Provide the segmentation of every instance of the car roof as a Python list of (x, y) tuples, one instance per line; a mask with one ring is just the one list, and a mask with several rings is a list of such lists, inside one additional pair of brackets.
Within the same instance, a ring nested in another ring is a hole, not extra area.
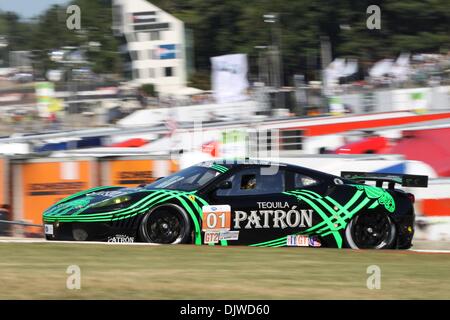
[(234, 159), (220, 159), (205, 161), (198, 164), (198, 165), (203, 166), (211, 166), (215, 164), (224, 166), (230, 168), (238, 166), (247, 165), (253, 165), (268, 166), (272, 165), (283, 166), (288, 166), (288, 164), (256, 159), (252, 159), (246, 158), (244, 159), (238, 158)]
[(253, 166), (251, 165), (260, 166), (274, 166), (285, 167), (295, 171), (299, 171), (316, 176), (320, 176), (324, 178), (335, 178), (339, 176), (337, 176), (320, 171), (296, 165), (279, 162), (263, 160), (246, 158), (243, 159), (239, 158), (235, 159), (220, 159), (205, 161), (197, 165), (210, 167), (215, 164), (224, 166), (230, 169), (242, 166)]

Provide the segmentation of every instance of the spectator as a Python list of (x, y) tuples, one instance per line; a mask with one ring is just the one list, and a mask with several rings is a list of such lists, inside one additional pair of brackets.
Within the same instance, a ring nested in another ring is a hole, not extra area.
[[(0, 221), (9, 221), (11, 220), (10, 213), (10, 206), (6, 204), (5, 204), (0, 207)], [(9, 236), (10, 234), (10, 225), (6, 223), (0, 222), (0, 236)]]

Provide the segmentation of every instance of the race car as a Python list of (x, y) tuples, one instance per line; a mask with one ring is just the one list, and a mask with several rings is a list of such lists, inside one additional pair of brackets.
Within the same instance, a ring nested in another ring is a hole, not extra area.
[[(279, 247), (298, 246), (367, 249), (406, 249), (411, 247), (414, 230), (414, 195), (395, 188), (396, 184), (408, 187), (427, 187), (428, 176), (350, 172), (344, 172), (337, 176), (295, 165), (247, 159), (203, 162), (148, 184), (129, 188), (114, 186), (103, 186), (76, 193), (58, 202), (43, 212), (46, 240), (102, 241), (115, 242), (144, 242), (160, 244), (178, 244), (183, 243), (217, 245), (242, 245), (258, 247)], [(364, 184), (365, 180), (370, 181), (377, 185)]]

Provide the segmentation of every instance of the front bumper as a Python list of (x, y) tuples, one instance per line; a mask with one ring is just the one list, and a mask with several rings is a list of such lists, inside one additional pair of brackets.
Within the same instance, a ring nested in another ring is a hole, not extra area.
[(114, 233), (109, 223), (95, 223), (51, 222), (44, 222), (45, 236), (47, 240), (81, 241), (107, 241), (110, 236)]

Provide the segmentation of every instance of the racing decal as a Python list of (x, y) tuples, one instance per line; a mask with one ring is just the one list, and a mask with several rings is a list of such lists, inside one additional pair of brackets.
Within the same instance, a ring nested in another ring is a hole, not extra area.
[(368, 198), (377, 200), (378, 204), (383, 205), (387, 211), (391, 212), (391, 213), (395, 211), (396, 205), (395, 207), (395, 202), (391, 194), (386, 190), (382, 188), (372, 186), (364, 185), (353, 185), (359, 190), (364, 190)]
[(199, 164), (196, 165), (198, 166), (210, 168), (217, 171), (221, 173), (224, 173), (228, 171), (229, 169), (228, 167), (221, 165), (212, 161), (206, 161), (208, 162), (203, 162)]
[[(320, 217), (322, 221), (296, 234), (305, 235), (320, 235), (321, 237), (332, 236), (336, 242), (338, 248), (342, 248), (343, 240), (340, 231), (346, 227), (351, 218), (371, 201), (368, 197), (364, 197), (364, 191), (358, 189), (347, 203), (343, 205), (339, 203), (333, 198), (328, 196), (324, 197), (310, 190), (296, 190), (284, 192), (284, 194), (296, 197), (299, 201), (303, 201), (309, 205)], [(272, 247), (277, 247), (286, 246), (287, 240), (287, 236), (276, 239), (251, 245), (251, 246)]]
[(312, 247), (321, 247), (322, 245), (318, 237), (316, 236), (310, 236), (309, 239), (309, 246)]
[(218, 241), (230, 240), (230, 241), (239, 239), (239, 231), (206, 231), (204, 237), (204, 243), (207, 244), (214, 244), (220, 242)]
[(134, 237), (132, 237), (125, 235), (118, 234), (118, 235), (113, 236), (108, 238), (107, 242), (114, 243), (133, 243), (134, 241)]
[[(170, 190), (148, 190), (148, 195), (124, 208), (106, 212), (89, 213), (78, 214), (87, 208), (82, 208), (69, 215), (62, 215), (54, 206), (50, 208), (45, 212), (43, 217), (45, 222), (52, 222), (56, 221), (65, 222), (107, 222), (124, 220), (147, 213), (150, 209), (160, 204), (172, 201), (177, 201), (189, 215), (194, 225), (195, 240), (195, 244), (202, 244), (200, 222), (202, 210), (200, 206), (208, 205), (207, 201), (196, 195), (194, 202), (188, 197), (196, 192), (189, 192)], [(72, 201), (66, 202), (68, 206), (72, 207)], [(83, 193), (93, 193), (93, 189)], [(226, 240), (221, 244), (226, 245)]]
[(53, 235), (54, 233), (54, 228), (52, 224), (44, 224), (44, 231), (46, 235)]
[(72, 214), (75, 212), (85, 208), (89, 205), (92, 199), (93, 198), (87, 197), (82, 197), (84, 198), (79, 198), (71, 201), (58, 204), (53, 207), (51, 212), (47, 213), (47, 216)]
[(289, 203), (287, 202), (257, 202), (258, 206), (258, 208), (263, 209), (282, 209), (289, 208)]
[(218, 164), (214, 164), (210, 167), (213, 169), (220, 172), (220, 173), (224, 173), (228, 171), (228, 168), (224, 166)]
[(234, 229), (250, 229), (254, 228), (256, 229), (279, 228), (284, 229), (288, 227), (294, 228), (297, 227), (311, 227), (314, 210), (310, 209), (297, 209), (297, 206), (289, 207), (288, 203), (274, 202), (276, 203), (268, 202), (258, 202), (259, 208), (282, 208), (284, 209), (268, 210), (253, 210), (248, 213), (244, 211), (235, 211), (234, 225)]
[(228, 205), (219, 205), (215, 206), (202, 206), (202, 231), (223, 231), (230, 230), (231, 226), (231, 207)]
[(219, 232), (213, 231), (206, 231), (204, 235), (204, 243), (207, 244), (214, 244), (219, 242)]
[[(57, 202), (54, 206), (55, 206), (62, 203), (67, 202), (75, 198), (80, 197), (84, 195), (98, 190), (111, 189), (116, 189), (119, 187), (107, 186), (99, 186), (101, 187), (96, 187), (86, 190), (81, 191), (73, 194)], [(49, 208), (50, 210), (53, 206)]]
[(288, 235), (287, 238), (287, 246), (293, 246), (308, 247), (309, 245), (309, 238), (308, 236), (300, 235)]
[(321, 243), (318, 238), (317, 236), (294, 235), (293, 235), (288, 235), (286, 241), (287, 239), (286, 245), (289, 246), (312, 247), (321, 247)]
[(219, 240), (238, 240), (239, 238), (239, 231), (221, 231), (219, 234)]
[(107, 191), (99, 191), (88, 193), (87, 196), (98, 196), (112, 198), (120, 196), (125, 195), (132, 193), (141, 192), (146, 192), (139, 188), (127, 188), (122, 190), (121, 189), (117, 190)]

